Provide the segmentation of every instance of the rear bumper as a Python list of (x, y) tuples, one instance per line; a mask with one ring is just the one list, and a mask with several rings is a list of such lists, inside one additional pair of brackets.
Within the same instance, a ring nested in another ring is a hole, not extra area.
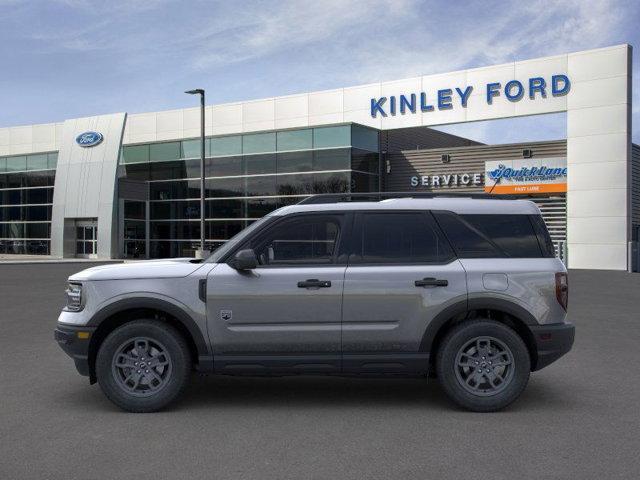
[(571, 350), (574, 342), (575, 332), (575, 325), (568, 323), (556, 324), (530, 327), (534, 338), (537, 352), (537, 360), (534, 366), (533, 371), (539, 370), (549, 365)]
[(58, 324), (54, 332), (54, 338), (65, 353), (71, 357), (74, 361), (76, 368), (81, 375), (85, 376), (89, 376), (90, 372), (88, 356), (90, 341), (96, 327), (73, 326), (69, 325)]

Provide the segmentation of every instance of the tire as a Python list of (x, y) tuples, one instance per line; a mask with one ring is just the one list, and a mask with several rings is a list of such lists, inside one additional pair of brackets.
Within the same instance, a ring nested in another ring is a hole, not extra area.
[(463, 322), (455, 326), (445, 336), (438, 351), (436, 359), (436, 369), (439, 381), (448, 397), (461, 407), (476, 412), (490, 412), (505, 408), (517, 399), (526, 387), (530, 373), (530, 356), (526, 345), (517, 333), (508, 326), (492, 320), (474, 320)]
[(179, 397), (186, 387), (191, 373), (191, 358), (188, 346), (184, 338), (175, 328), (160, 321), (148, 320), (136, 320), (117, 328), (108, 335), (100, 346), (96, 361), (96, 374), (99, 385), (106, 396), (116, 405), (126, 411), (140, 413), (153, 412), (163, 409)]

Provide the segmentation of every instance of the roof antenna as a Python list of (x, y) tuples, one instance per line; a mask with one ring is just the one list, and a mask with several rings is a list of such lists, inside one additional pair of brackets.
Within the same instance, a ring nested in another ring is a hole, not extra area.
[(499, 182), (501, 179), (501, 177), (497, 178), (494, 184), (491, 188), (488, 193), (489, 195), (492, 194), (493, 191), (495, 187)]

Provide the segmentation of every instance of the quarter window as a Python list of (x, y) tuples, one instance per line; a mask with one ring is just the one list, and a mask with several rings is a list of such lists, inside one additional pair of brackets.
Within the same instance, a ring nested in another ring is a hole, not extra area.
[(504, 257), (503, 253), (497, 249), (497, 246), (484, 236), (484, 234), (462, 219), (459, 215), (449, 212), (434, 212), (434, 215), (453, 247), (458, 257), (463, 258), (491, 258)]
[(437, 212), (435, 216), (449, 239), (459, 257), (464, 258), (489, 258), (493, 257), (530, 258), (538, 258), (543, 256), (536, 232), (528, 215), (479, 214), (467, 215), (458, 215), (447, 212)]
[(359, 232), (356, 236), (356, 243), (352, 260), (357, 263), (442, 263), (452, 259), (453, 255), (450, 247), (437, 231), (432, 219), (428, 214), (423, 212), (407, 213), (367, 213), (360, 216), (360, 227)]
[(551, 258), (555, 257), (555, 250), (553, 242), (550, 236), (544, 220), (541, 215), (530, 215), (529, 217), (536, 233), (540, 247), (542, 251), (544, 257), (548, 257)]
[(508, 257), (519, 258), (538, 258), (542, 256), (538, 240), (528, 215), (464, 215), (461, 217), (495, 243)]

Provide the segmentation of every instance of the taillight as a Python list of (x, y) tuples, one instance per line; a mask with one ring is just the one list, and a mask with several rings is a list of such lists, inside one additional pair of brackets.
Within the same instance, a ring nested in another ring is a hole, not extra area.
[(556, 297), (558, 302), (563, 308), (566, 312), (568, 305), (568, 274), (565, 272), (559, 272), (555, 274)]

